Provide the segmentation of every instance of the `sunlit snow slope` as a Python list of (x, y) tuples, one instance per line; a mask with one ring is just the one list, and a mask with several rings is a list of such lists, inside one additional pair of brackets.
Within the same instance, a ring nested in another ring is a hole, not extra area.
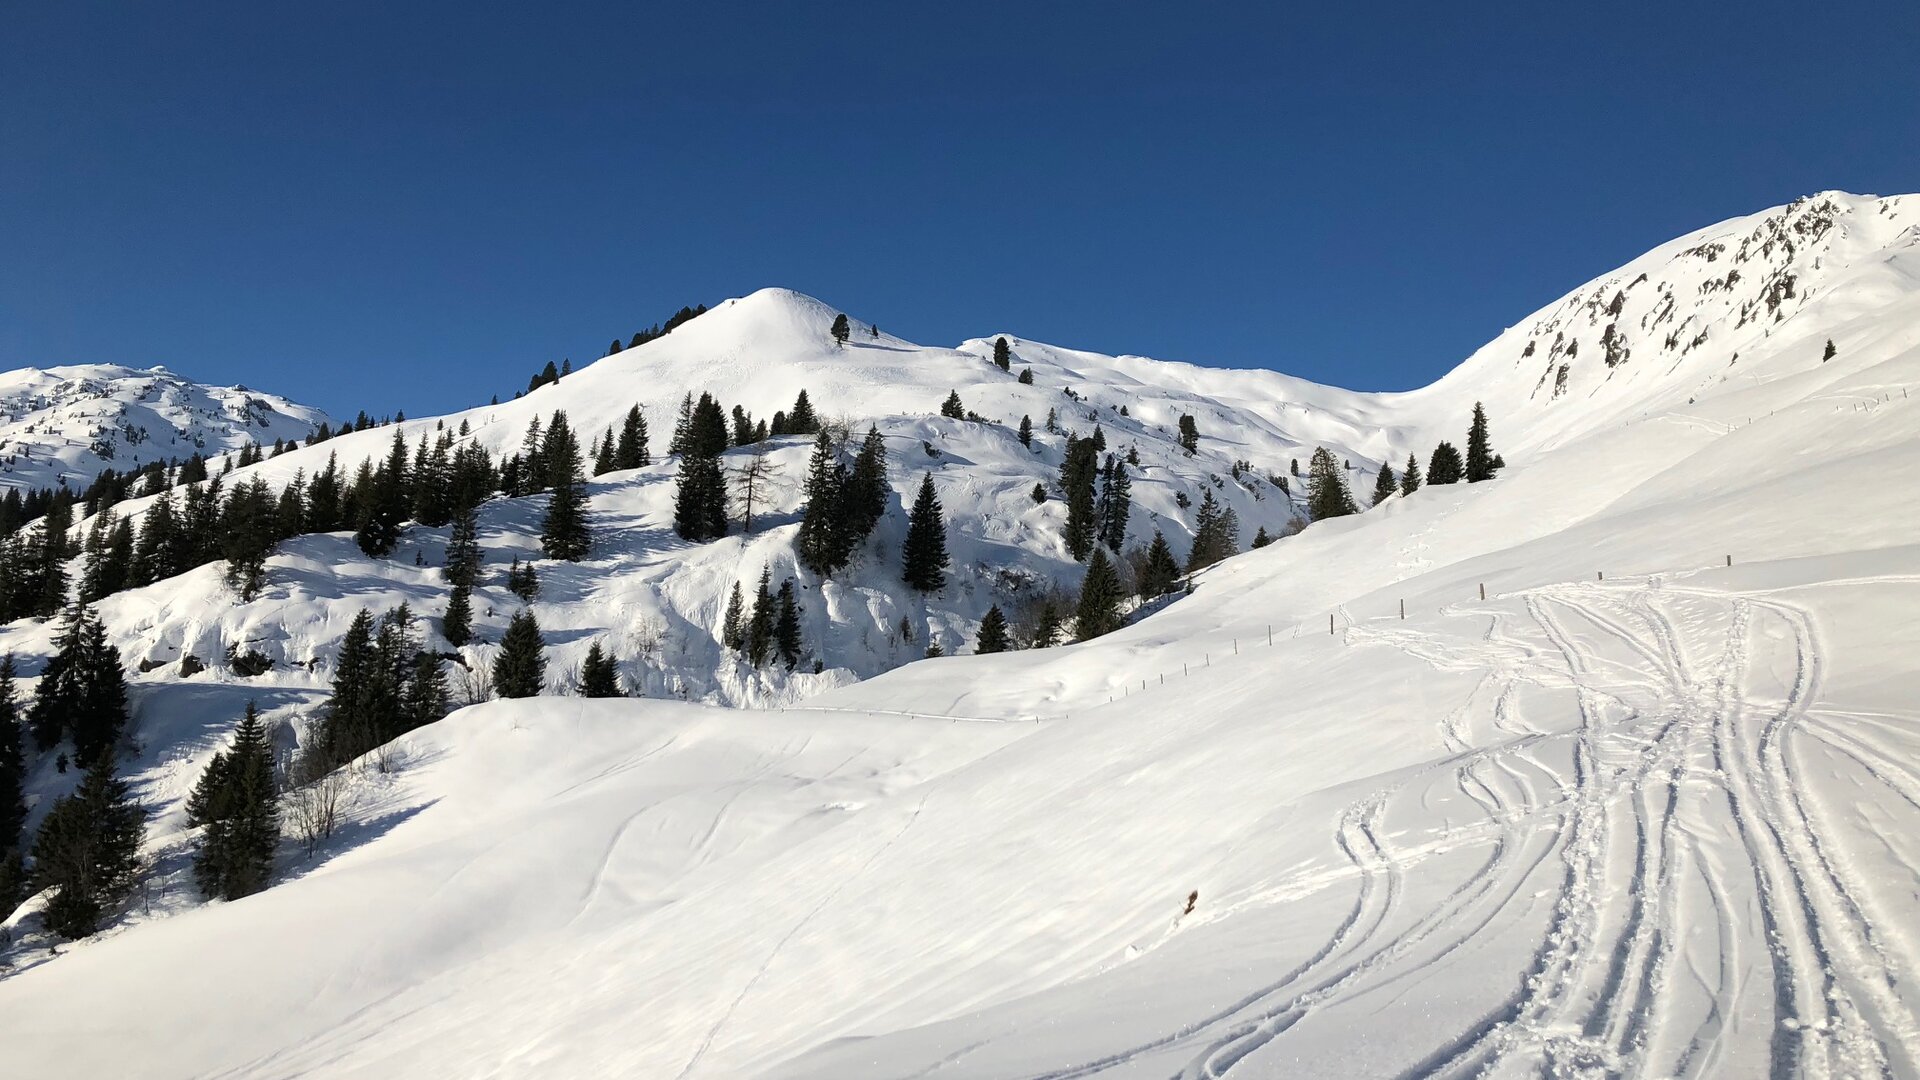
[[(1402, 396), (1358, 396), (1265, 376), (1019, 346), (1043, 377), (1109, 387), (1151, 426), (1192, 393), (1245, 416), (1218, 437), (1269, 456), (1321, 439), (1370, 462), (1425, 450), (1485, 398), (1510, 467), (1495, 483), (1431, 488), (1232, 559), (1199, 575), (1194, 594), (1095, 642), (1056, 649), (926, 660), (766, 709), (548, 698), (467, 709), (402, 741), (397, 772), (358, 781), (351, 829), (313, 858), (289, 849), (278, 885), (232, 905), (164, 901), (85, 944), (10, 953), (18, 973), (0, 981), (0, 1039), (22, 1076), (677, 1077), (1920, 1076), (1920, 502), (1920, 256), (1917, 202), (1830, 195), (1728, 223), (1660, 249), (1514, 328), (1434, 386)], [(181, 702), (196, 683), (142, 684), (140, 791), (169, 816), (216, 737), (222, 701)], [(1003, 418), (1024, 392), (989, 369), (958, 389), (971, 407)], [(1699, 244), (1720, 243), (1716, 274), (1757, 234), (1730, 299), (1694, 279)], [(108, 619), (166, 624), (164, 604), (132, 593)], [(684, 349), (726, 327), (724, 305), (665, 339)], [(1787, 272), (1794, 294), (1746, 310), (1749, 288)], [(152, 844), (175, 877), (187, 837), (174, 822)], [(1684, 355), (1662, 355), (1671, 325), (1709, 335)], [(797, 382), (829, 397), (831, 353)], [(1824, 200), (1835, 210), (1816, 238), (1794, 229)], [(1600, 344), (1608, 318), (1628, 346), (1611, 367)], [(38, 648), (40, 628), (12, 627), (0, 647)], [(784, 384), (749, 402), (756, 414), (792, 400)], [(804, 311), (790, 293), (738, 303)], [(204, 588), (204, 625), (231, 618)], [(338, 624), (352, 599), (307, 608)], [(1018, 528), (986, 503), (979, 528)], [(313, 567), (352, 564), (316, 542)], [(312, 684), (286, 680), (283, 710)], [(378, 571), (409, 589), (409, 566)]]

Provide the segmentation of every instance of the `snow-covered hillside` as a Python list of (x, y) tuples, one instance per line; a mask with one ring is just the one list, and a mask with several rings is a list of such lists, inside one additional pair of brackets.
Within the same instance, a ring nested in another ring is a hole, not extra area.
[(217, 387), (194, 383), (161, 367), (139, 369), (113, 365), (76, 365), (43, 369), (28, 368), (0, 373), (0, 487), (51, 488), (63, 483), (78, 491), (107, 468), (130, 474), (149, 462), (187, 459), (196, 453), (209, 457), (253, 444), (270, 445), (277, 440), (304, 440), (328, 418), (321, 411), (243, 386)]
[[(546, 698), (471, 707), (401, 740), (390, 772), (356, 780), (348, 829), (312, 857), (288, 847), (279, 884), (234, 904), (198, 904), (186, 882), (180, 800), (247, 696), (285, 717), (311, 712), (344, 623), (362, 606), (445, 603), (431, 563), (444, 537), (416, 529), (392, 560), (366, 560), (345, 536), (302, 538), (273, 559), (263, 600), (237, 606), (211, 566), (100, 606), (130, 661), (169, 661), (136, 679), (136, 788), (153, 809), (154, 886), (107, 934), (60, 949), (14, 947), (0, 990), (0, 1038), (25, 1076), (1203, 1077), (1238, 1076), (1920, 1076), (1920, 620), (1920, 502), (1920, 335), (1920, 201), (1831, 195), (1727, 223), (1664, 246), (1522, 322), (1433, 386), (1401, 395), (1359, 395), (1276, 376), (1074, 352), (1014, 339), (1016, 380), (988, 362), (993, 335), (944, 351), (856, 331), (845, 351), (826, 339), (832, 310), (791, 292), (759, 292), (510, 404), (446, 418), (498, 450), (558, 406), (589, 434), (643, 401), (661, 441), (681, 393), (707, 389), (764, 417), (806, 388), (817, 405), (887, 433), (896, 493), (931, 470), (951, 518), (956, 582), (923, 603), (897, 586), (898, 511), (846, 583), (807, 580), (808, 639), (829, 670), (763, 682), (730, 665), (711, 644), (726, 586), (790, 564), (802, 446), (780, 449), (786, 485), (766, 530), (692, 548), (670, 537), (671, 464), (597, 478), (590, 491), (602, 539), (577, 569), (544, 563), (540, 613), (557, 670), (609, 635), (648, 692), (745, 706)], [(1046, 413), (1140, 451), (1134, 534), (1186, 521), (1174, 494), (1212, 488), (1253, 525), (1285, 523), (1294, 508), (1268, 481), (1234, 482), (1236, 458), (1264, 477), (1321, 444), (1369, 471), (1462, 434), (1473, 401), (1485, 400), (1509, 468), (1496, 483), (1428, 488), (1232, 559), (1199, 575), (1194, 593), (1093, 642), (1061, 648), (920, 660), (883, 637), (900, 618), (964, 651), (979, 612), (1020, 578), (1072, 580), (1054, 501), (1035, 507), (1025, 491), (1058, 467), (1057, 437), (1023, 449), (1003, 423)], [(536, 551), (538, 499), (488, 506), (488, 566)], [(182, 650), (215, 660), (224, 642), (253, 642), (285, 663), (259, 680), (175, 674)], [(374, 429), (262, 463), (267, 476), (385, 453), (393, 429)], [(0, 649), (44, 656), (50, 630), (22, 623), (0, 630)], [(934, 416), (949, 388), (995, 425)], [(1171, 434), (1184, 411), (1204, 434), (1190, 459)], [(489, 584), (485, 635), (497, 638), (509, 600)], [(36, 792), (72, 782), (36, 761)]]

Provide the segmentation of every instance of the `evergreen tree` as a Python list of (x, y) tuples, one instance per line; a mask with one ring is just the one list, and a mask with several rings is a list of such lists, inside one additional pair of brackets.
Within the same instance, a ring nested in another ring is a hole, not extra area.
[(1837, 355), (1837, 350), (1832, 339), (1827, 339), (1825, 345), (1822, 360), (1823, 364), (1833, 358)]
[(532, 563), (521, 563), (516, 557), (509, 568), (506, 578), (506, 588), (524, 603), (531, 603), (539, 592), (538, 576)]
[(615, 470), (615, 438), (613, 430), (610, 425), (605, 433), (601, 436), (595, 448), (593, 474), (599, 476)]
[(386, 714), (391, 708), (390, 692), (375, 645), (375, 619), (371, 612), (363, 608), (356, 614), (344, 636), (335, 661), (332, 692), (323, 712), (319, 743), (329, 767), (347, 763), (380, 743), (380, 733), (388, 727)]
[(736, 579), (732, 586), (723, 622), (721, 641), (726, 648), (739, 652), (746, 643), (745, 615), (742, 595), (739, 583)]
[(614, 467), (619, 470), (639, 468), (651, 464), (647, 446), (648, 436), (646, 423), (641, 407), (637, 404), (631, 407), (622, 425), (614, 453)]
[(1495, 472), (1494, 459), (1490, 444), (1487, 418), (1482, 403), (1475, 402), (1468, 438), (1464, 474), (1468, 483), (1492, 479)]
[(697, 543), (711, 541), (725, 536), (728, 528), (726, 480), (717, 456), (694, 452), (690, 449), (681, 459), (676, 492), (674, 524), (676, 531), (683, 539)]
[(1125, 464), (1109, 453), (1104, 467), (1101, 490), (1098, 502), (1099, 538), (1115, 555), (1120, 552), (1125, 542), (1131, 507), (1130, 491), (1131, 483)]
[(1033, 385), (1034, 379), (1031, 367), (1024, 367), (1018, 378), (1019, 382), (1024, 385)]
[(883, 441), (876, 427), (871, 426), (864, 438), (845, 486), (842, 500), (849, 557), (852, 550), (869, 537), (885, 513), (890, 493), (886, 477), (886, 453)]
[(1079, 640), (1084, 641), (1112, 632), (1121, 625), (1120, 603), (1122, 592), (1118, 576), (1110, 560), (1102, 548), (1096, 546), (1093, 550), (1082, 585), (1077, 611), (1076, 627)]
[(770, 568), (763, 567), (746, 635), (747, 657), (756, 668), (764, 666), (770, 656), (775, 643), (777, 616), (773, 595), (769, 588), (770, 580)]
[(844, 346), (850, 334), (850, 325), (846, 314), (837, 314), (832, 324), (830, 332), (837, 346)]
[(909, 527), (903, 547), (903, 578), (910, 587), (923, 592), (936, 591), (944, 586), (946, 569), (950, 562), (946, 546), (945, 527), (941, 506), (930, 473), (923, 475), (923, 482), (909, 517)]
[(272, 748), (253, 702), (249, 702), (230, 749), (214, 755), (189, 801), (189, 823), (203, 827), (202, 844), (195, 860), (195, 878), (203, 894), (234, 900), (266, 888), (279, 838), (279, 792), (275, 781)]
[(102, 754), (93, 763), (77, 791), (57, 801), (42, 822), (33, 847), (34, 889), (57, 889), (42, 913), (48, 929), (71, 939), (96, 933), (106, 913), (132, 890), (138, 866), (138, 852), (144, 830), (143, 812), (131, 799), (127, 785), (114, 775), (111, 755)]
[(991, 606), (981, 623), (975, 651), (979, 654), (991, 654), (1007, 651), (1009, 644), (1007, 621), (998, 604)]
[(1260, 526), (1257, 530), (1255, 535), (1250, 545), (1250, 549), (1257, 550), (1269, 545), (1273, 542), (1273, 538), (1269, 535), (1264, 526)]
[(579, 696), (590, 698), (610, 698), (623, 696), (618, 685), (617, 660), (602, 649), (601, 643), (597, 640), (592, 643), (580, 669), (578, 689)]
[(676, 423), (667, 452), (670, 456), (684, 454), (688, 449), (692, 436), (692, 424), (695, 405), (691, 392), (684, 396), (677, 415)]
[(844, 506), (843, 473), (835, 459), (830, 438), (824, 431), (817, 435), (804, 486), (806, 504), (795, 540), (796, 555), (803, 566), (822, 576), (829, 576), (842, 567), (851, 549), (844, 536), (848, 515)]
[(1076, 560), (1086, 560), (1097, 540), (1100, 526), (1095, 490), (1096, 478), (1099, 470), (1097, 452), (1090, 440), (1085, 440), (1069, 435), (1060, 471), (1060, 486), (1067, 505), (1067, 519), (1064, 539), (1069, 552)]
[(1177, 586), (1182, 570), (1162, 532), (1157, 530), (1147, 550), (1145, 562), (1139, 577), (1140, 595), (1150, 599), (1173, 591)]
[(544, 644), (538, 624), (530, 610), (524, 609), (512, 616), (495, 663), (493, 674), (496, 690), (502, 698), (525, 698), (539, 695), (543, 689), (545, 664)]
[(805, 388), (799, 391), (792, 409), (785, 417), (785, 427), (788, 434), (799, 435), (817, 434), (820, 430), (821, 426), (809, 399)]
[(221, 518), (219, 544), (227, 563), (226, 582), (245, 601), (255, 600), (265, 581), (265, 561), (277, 543), (275, 502), (264, 480), (258, 476), (238, 485), (227, 499)]
[(800, 623), (800, 611), (796, 598), (794, 582), (789, 578), (783, 582), (778, 594), (778, 612), (775, 629), (775, 641), (778, 654), (789, 671), (794, 670), (800, 659), (802, 648), (802, 635)]
[(1383, 463), (1376, 479), (1376, 484), (1372, 498), (1372, 505), (1377, 506), (1398, 492), (1398, 482), (1389, 463)]
[(542, 550), (550, 558), (576, 562), (587, 556), (590, 546), (590, 533), (586, 518), (586, 500), (585, 481), (582, 475), (577, 442), (564, 412), (556, 411), (547, 430), (542, 455), (547, 472), (547, 485), (551, 492), (542, 526)]
[(1030, 415), (1023, 415), (1018, 428), (1017, 437), (1024, 447), (1031, 448), (1033, 431)]
[(996, 339), (993, 349), (993, 362), (1004, 371), (1010, 371), (1011, 352), (1009, 344), (1006, 338), (1003, 336)]
[[(24, 795), (24, 755), (19, 705), (15, 683), (16, 669), (14, 657), (10, 652), (0, 656), (0, 860), (19, 851), (27, 810)], [(17, 878), (10, 878), (0, 890), (0, 910), (11, 911), (12, 904), (18, 901), (17, 893), (6, 890), (20, 884)]]
[(941, 416), (953, 419), (962, 420), (966, 419), (966, 412), (963, 404), (956, 390), (950, 392), (949, 396), (943, 403), (940, 409)]
[(451, 592), (447, 609), (442, 621), (442, 635), (449, 644), (457, 648), (468, 644), (472, 639), (471, 584), (461, 583), (454, 586)]
[(1195, 421), (1191, 415), (1183, 413), (1179, 419), (1178, 425), (1180, 446), (1190, 455), (1196, 452), (1200, 436)]
[(445, 673), (440, 659), (435, 653), (414, 649), (415, 653), (400, 702), (400, 716), (396, 734), (422, 727), (444, 718), (450, 710), (450, 698)]
[(454, 518), (445, 552), (444, 576), (453, 584), (470, 586), (475, 583), (482, 560), (482, 552), (477, 539), (477, 513), (471, 506), (462, 509)]
[(1315, 521), (1358, 513), (1358, 508), (1349, 489), (1340, 463), (1328, 449), (1321, 447), (1316, 449), (1310, 460), (1308, 512)]
[(1215, 499), (1212, 490), (1203, 493), (1203, 499), (1195, 517), (1194, 538), (1186, 567), (1186, 572), (1191, 573), (1238, 553), (1237, 519), (1232, 510), (1222, 508)]
[(1405, 468), (1400, 479), (1400, 491), (1402, 495), (1409, 495), (1420, 488), (1422, 484), (1422, 473), (1416, 456), (1410, 453)]
[(1059, 615), (1051, 601), (1043, 601), (1039, 612), (1036, 618), (1031, 648), (1050, 648), (1057, 640), (1060, 630)]
[(56, 642), (56, 654), (44, 668), (28, 718), (36, 742), (42, 750), (50, 749), (64, 737), (72, 739), (76, 762), (85, 769), (109, 754), (123, 730), (128, 716), (124, 674), (119, 653), (108, 641), (104, 626), (89, 608), (73, 608)]
[(1442, 441), (1435, 448), (1428, 467), (1426, 481), (1430, 485), (1442, 485), (1459, 483), (1465, 474), (1463, 464), (1458, 450), (1450, 442)]

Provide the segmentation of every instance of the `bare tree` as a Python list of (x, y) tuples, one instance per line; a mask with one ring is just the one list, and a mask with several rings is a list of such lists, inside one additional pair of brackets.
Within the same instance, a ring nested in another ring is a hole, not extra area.
[(778, 467), (770, 460), (770, 442), (755, 443), (744, 462), (735, 468), (733, 489), (742, 510), (743, 531), (751, 533), (755, 506), (766, 499), (768, 486), (778, 474)]
[(344, 767), (318, 773), (323, 764), (319, 755), (308, 752), (296, 757), (289, 771), (292, 783), (283, 797), (286, 819), (311, 855), (321, 842), (332, 836), (338, 827), (351, 781), (351, 771)]
[(494, 699), (495, 693), (490, 664), (475, 663), (468, 665), (453, 665), (454, 673), (453, 690), (456, 699), (463, 707), (480, 704)]

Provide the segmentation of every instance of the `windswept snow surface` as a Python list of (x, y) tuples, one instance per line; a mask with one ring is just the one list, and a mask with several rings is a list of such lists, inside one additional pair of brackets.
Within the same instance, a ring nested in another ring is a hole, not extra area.
[[(1900, 202), (1833, 197), (1845, 211), (1825, 231), (1813, 296), (1765, 326), (1725, 327), (1741, 355), (1636, 369), (1646, 356), (1571, 370), (1560, 398), (1491, 409), (1510, 468), (1496, 483), (1432, 488), (1240, 556), (1200, 574), (1193, 593), (1098, 641), (1058, 649), (926, 660), (761, 708), (551, 698), (473, 707), (401, 740), (391, 772), (358, 779), (348, 829), (311, 857), (289, 847), (283, 881), (242, 902), (193, 906), (176, 886), (93, 941), (9, 952), (17, 973), (0, 981), (0, 1035), (21, 1075), (194, 1077), (1125, 1077), (1920, 1076), (1920, 519), (1920, 264)], [(1346, 396), (1353, 453), (1403, 456), (1412, 435), (1511, 389), (1528, 322), (1434, 387), (1395, 397)], [(217, 729), (171, 697), (208, 682), (143, 682), (136, 784), (157, 809), (155, 858), (177, 866), (186, 843), (176, 805)], [(1207, 372), (1048, 350), (1054, 370), (1153, 373), (1127, 400), (1195, 392)], [(107, 615), (173, 625), (158, 599), (132, 593)], [(1252, 415), (1264, 374), (1214, 372), (1213, 401), (1238, 385)], [(314, 644), (351, 604), (294, 606)], [(288, 678), (276, 708), (310, 708), (312, 683)], [(1769, 228), (1763, 215), (1707, 231), (1734, 237)], [(313, 539), (313, 566), (352, 562)], [(1835, 254), (1875, 228), (1880, 248)], [(201, 626), (228, 619), (208, 593)]]

